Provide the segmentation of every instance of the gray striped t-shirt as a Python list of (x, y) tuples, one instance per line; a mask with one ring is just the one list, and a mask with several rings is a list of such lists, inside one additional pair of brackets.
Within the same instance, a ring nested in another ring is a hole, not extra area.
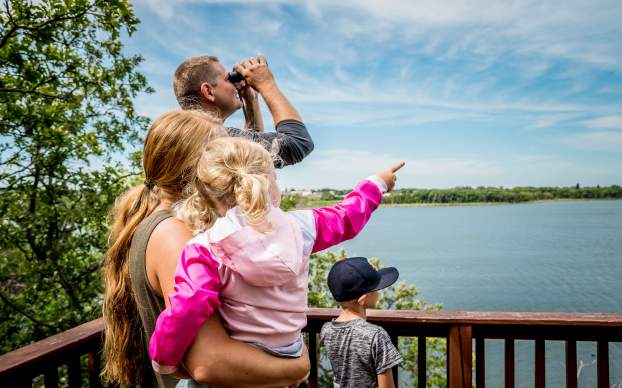
[(321, 332), (321, 340), (327, 351), (333, 372), (335, 388), (344, 388), (355, 387), (360, 388), (377, 386), (377, 375), (385, 372), (402, 361), (400, 354), (391, 342), (388, 334), (382, 327), (372, 324), (363, 319), (357, 319), (349, 321), (339, 322), (334, 320), (323, 325)]

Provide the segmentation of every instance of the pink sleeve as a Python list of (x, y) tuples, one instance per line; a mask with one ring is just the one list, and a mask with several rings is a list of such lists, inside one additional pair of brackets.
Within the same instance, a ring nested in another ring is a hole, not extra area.
[(162, 373), (172, 372), (181, 361), (185, 352), (195, 337), (199, 329), (219, 306), (220, 302), (218, 298), (221, 286), (217, 262), (206, 247), (200, 244), (191, 243), (185, 246), (175, 272), (175, 280), (174, 293), (169, 296), (170, 307), (166, 308), (159, 316), (149, 343), (149, 353), (152, 360), (159, 366)]
[(312, 252), (317, 252), (325, 249), (350, 239), (356, 236), (361, 231), (368, 221), (372, 213), (379, 205), (382, 199), (382, 193), (378, 186), (369, 180), (363, 180), (339, 203), (335, 205), (327, 207), (312, 209), (316, 230), (316, 237)]

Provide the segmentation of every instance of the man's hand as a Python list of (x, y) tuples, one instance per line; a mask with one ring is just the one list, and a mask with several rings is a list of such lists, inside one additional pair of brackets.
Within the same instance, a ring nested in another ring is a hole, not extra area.
[(252, 57), (239, 63), (234, 66), (234, 70), (241, 74), (245, 78), (246, 84), (251, 86), (262, 94), (262, 91), (274, 85), (275, 81), (264, 56), (260, 56), (258, 57)]
[(295, 108), (280, 91), (268, 66), (265, 57), (260, 56), (258, 57), (245, 60), (235, 66), (234, 70), (241, 74), (245, 79), (246, 84), (252, 86), (256, 91), (260, 93), (269, 109), (273, 118), (275, 125), (284, 120), (288, 119), (302, 121), (302, 118)]
[(257, 94), (251, 86), (247, 84), (245, 80), (243, 80), (239, 82), (234, 84), (238, 91), (239, 95), (242, 99), (246, 99), (250, 100), (256, 97), (258, 95)]
[(247, 84), (245, 80), (243, 80), (235, 84), (242, 102), (245, 121), (245, 129), (260, 132), (264, 131), (264, 126), (261, 111), (257, 94), (251, 86)]
[(394, 188), (397, 178), (395, 173), (405, 165), (405, 162), (402, 161), (386, 170), (381, 171), (375, 174), (384, 180), (387, 185), (387, 192), (390, 192)]

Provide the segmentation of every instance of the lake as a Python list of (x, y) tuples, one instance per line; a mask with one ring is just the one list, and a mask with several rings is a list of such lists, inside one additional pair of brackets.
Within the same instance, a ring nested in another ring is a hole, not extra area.
[[(377, 210), (365, 230), (353, 240), (340, 245), (350, 256), (381, 257), (383, 265), (398, 267), (401, 279), (417, 285), (421, 292), (420, 297), (430, 303), (442, 303), (445, 310), (496, 311), (622, 312), (622, 201), (576, 201), (488, 206), (406, 207), (383, 207)], [(517, 341), (516, 365), (517, 387), (533, 387), (533, 344), (529, 341)], [(563, 345), (550, 340), (547, 344), (547, 384), (553, 387), (564, 386)], [(503, 386), (502, 341), (487, 341), (487, 383), (492, 387)], [(579, 382), (582, 387), (595, 387), (594, 343), (578, 343), (579, 359), (585, 364)], [(612, 343), (610, 372), (612, 384), (622, 384), (622, 347)]]

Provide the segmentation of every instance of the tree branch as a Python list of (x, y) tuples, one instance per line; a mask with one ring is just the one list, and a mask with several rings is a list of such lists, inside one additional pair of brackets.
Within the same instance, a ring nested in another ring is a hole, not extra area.
[(0, 298), (11, 308), (27, 318), (34, 323), (41, 326), (54, 330), (58, 329), (53, 326), (39, 320), (30, 314), (23, 310), (18, 306), (11, 301), (4, 293), (5, 292), (0, 291)]
[(14, 93), (29, 94), (33, 94), (51, 98), (57, 98), (61, 97), (59, 95), (49, 94), (41, 92), (35, 90), (21, 89), (14, 89), (0, 88), (0, 93)]
[[(37, 202), (37, 192), (39, 183), (40, 175), (40, 169), (38, 164), (36, 160), (39, 156), (39, 146), (37, 146), (35, 152), (33, 156), (33, 163), (35, 166), (34, 179), (32, 184), (32, 188), (30, 193), (29, 208), (29, 212), (31, 216), (34, 216), (35, 214)], [(27, 239), (36, 258), (41, 262), (45, 261), (45, 256), (41, 249), (40, 245), (37, 242), (32, 229), (32, 224), (29, 224), (26, 229), (26, 233)]]
[(0, 39), (0, 49), (4, 47), (15, 32), (19, 30), (36, 31), (49, 25), (54, 23), (78, 19), (86, 15), (89, 11), (94, 5), (94, 4), (89, 5), (86, 9), (74, 15), (70, 16), (72, 14), (64, 14), (58, 15), (46, 21), (42, 22), (37, 25), (31, 26), (20, 25), (15, 22), (9, 10), (8, 1), (5, 1), (5, 9), (7, 13), (10, 23), (13, 27)]
[(92, 264), (84, 271), (71, 278), (71, 282), (75, 282), (80, 280), (86, 276), (100, 269), (103, 262), (99, 261)]
[(50, 262), (55, 269), (58, 276), (63, 289), (70, 299), (74, 307), (75, 307), (78, 312), (81, 308), (80, 302), (72, 286), (68, 280), (63, 276), (63, 269), (59, 267), (57, 262), (54, 260), (50, 260)]

